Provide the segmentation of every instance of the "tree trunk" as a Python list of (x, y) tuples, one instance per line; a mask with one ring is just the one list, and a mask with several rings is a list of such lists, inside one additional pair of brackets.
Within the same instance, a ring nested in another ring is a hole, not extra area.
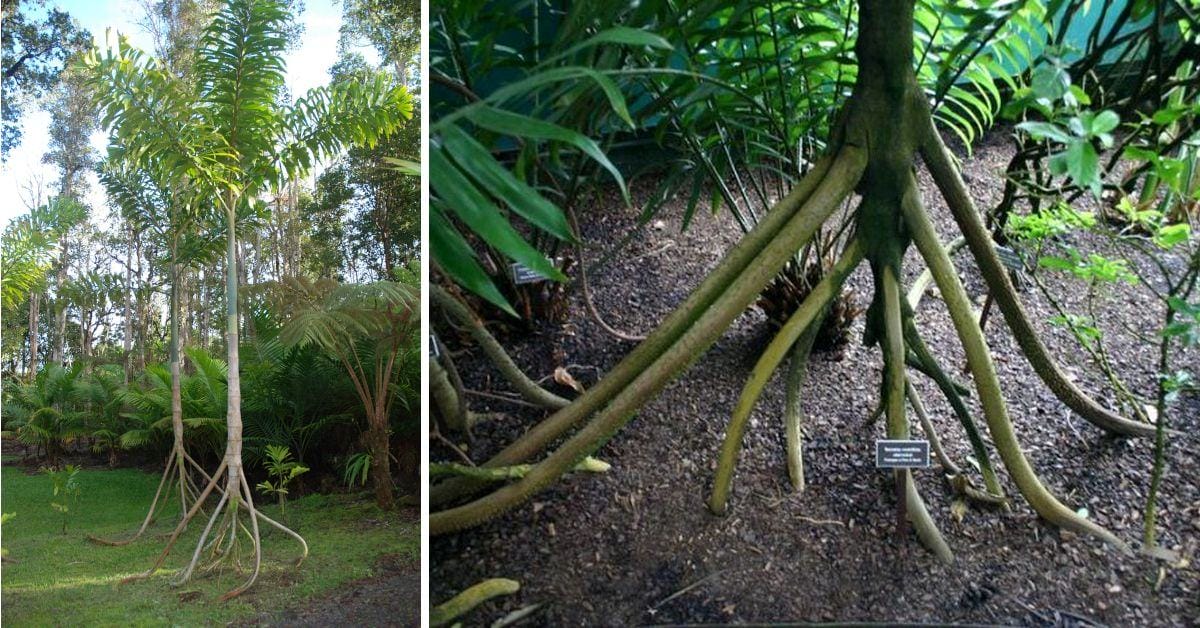
[(394, 494), (390, 466), (390, 451), (388, 429), (388, 418), (385, 412), (380, 408), (376, 408), (376, 415), (372, 417), (367, 435), (371, 456), (371, 474), (375, 492), (376, 503), (381, 509), (390, 510), (395, 506)]
[(39, 321), (40, 291), (32, 291), (30, 298), (29, 329), (29, 369), (28, 374), (30, 382), (36, 377), (38, 367), (38, 343), (39, 339), (38, 334)]
[(125, 370), (124, 383), (128, 386), (132, 364), (132, 336), (133, 332), (132, 321), (132, 264), (133, 240), (133, 230), (131, 225), (127, 231), (129, 239), (126, 244), (123, 319), (124, 332), (123, 337), (123, 355)]
[(59, 265), (56, 276), (56, 289), (54, 302), (55, 322), (54, 342), (52, 349), (51, 363), (60, 366), (64, 366), (66, 319), (67, 302), (63, 294), (64, 286), (66, 282), (69, 250), (69, 240), (66, 234), (62, 235), (60, 246), (60, 254)]
[(92, 316), (92, 312), (86, 309), (81, 312), (80, 329), (80, 357), (85, 360), (90, 357), (91, 349), (92, 328), (91, 324)]
[(227, 371), (227, 443), (225, 457), (228, 472), (226, 488), (226, 495), (233, 497), (239, 494), (242, 472), (242, 430), (240, 376), (238, 290), (239, 282), (238, 249), (235, 225), (236, 221), (235, 200), (231, 192), (226, 210), (228, 230), (226, 260), (226, 315)]
[[(170, 267), (171, 284), (170, 297), (170, 329), (169, 352), (171, 383), (171, 419), (175, 446), (178, 453), (182, 454), (183, 431), (181, 393), (181, 365), (178, 316), (180, 311), (179, 304), (179, 291), (176, 286), (180, 276), (178, 263), (173, 262)], [(181, 474), (188, 473), (187, 468), (180, 459)], [(185, 481), (181, 476), (180, 481)]]
[(145, 367), (144, 350), (146, 343), (146, 312), (144, 292), (141, 292), (145, 285), (143, 281), (142, 250), (140, 238), (134, 237), (135, 256), (137, 260), (136, 273), (137, 279), (135, 283), (139, 290), (136, 306), (137, 317), (137, 333), (135, 337), (133, 349), (135, 371), (143, 371)]
[(209, 314), (211, 303), (212, 293), (209, 285), (210, 279), (207, 272), (203, 272), (200, 281), (200, 292), (199, 307), (200, 311), (199, 334), (200, 344), (207, 352), (209, 349), (209, 329), (210, 325)]
[(177, 272), (180, 294), (179, 301), (173, 309), (171, 316), (183, 319), (178, 325), (178, 348), (188, 347), (190, 332), (190, 305), (193, 300), (191, 275), (187, 271)]

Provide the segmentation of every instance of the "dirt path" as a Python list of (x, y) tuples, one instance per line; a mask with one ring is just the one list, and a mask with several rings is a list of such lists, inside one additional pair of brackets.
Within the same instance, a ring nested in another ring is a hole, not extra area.
[[(471, 615), (467, 625), (486, 625), (517, 607), (542, 604), (531, 625), (617, 625), (717, 621), (931, 621), (1044, 626), (1089, 625), (1195, 625), (1200, 617), (1200, 459), (1200, 400), (1192, 396), (1175, 410), (1175, 427), (1185, 434), (1172, 442), (1160, 516), (1161, 542), (1191, 560), (1188, 567), (1173, 567), (1142, 556), (1126, 557), (1044, 524), (1022, 500), (1008, 513), (971, 508), (960, 523), (950, 515), (951, 496), (933, 468), (919, 474), (920, 488), (957, 561), (942, 567), (912, 538), (894, 539), (891, 478), (873, 468), (873, 441), (883, 430), (863, 425), (877, 398), (882, 363), (877, 350), (860, 347), (861, 319), (843, 356), (814, 358), (805, 388), (807, 492), (794, 495), (788, 487), (783, 453), (782, 383), (773, 381), (755, 413), (740, 460), (728, 517), (713, 517), (704, 506), (725, 425), (745, 379), (771, 334), (759, 310), (744, 313), (707, 354), (652, 402), (597, 455), (614, 466), (606, 475), (568, 478), (509, 515), (465, 533), (433, 540), (432, 599), (437, 603), (485, 577), (511, 577), (523, 583), (520, 593), (485, 605)], [(1057, 496), (1127, 540), (1139, 540), (1152, 451), (1151, 442), (1109, 438), (1061, 405), (1030, 370), (998, 314), (986, 329), (1014, 421), (1032, 462)], [(645, 334), (700, 281), (741, 234), (726, 211), (714, 216), (700, 211), (690, 231), (679, 233), (684, 198), (667, 208), (661, 229), (650, 228), (621, 259), (593, 278), (597, 305), (614, 327)], [(568, 324), (542, 326), (530, 335), (505, 338), (520, 365), (537, 380), (564, 366), (588, 386), (633, 347), (600, 331), (575, 297)], [(1109, 296), (1101, 326), (1111, 339), (1116, 366), (1143, 391), (1154, 376), (1125, 325), (1139, 330), (1158, 307), (1148, 295), (1126, 288)], [(471, 456), (481, 462), (545, 415), (476, 395), (472, 409), (502, 415), (475, 428)], [(1048, 324), (1051, 309), (1033, 291), (1022, 295), (1051, 350), (1083, 388), (1111, 404), (1095, 371), (1065, 332)], [(587, 241), (598, 251), (612, 246), (628, 232), (636, 217), (613, 196), (579, 212)], [(995, 203), (1009, 144), (998, 136), (967, 161), (967, 179), (979, 204)], [(944, 365), (962, 366), (962, 353), (942, 302), (931, 297), (920, 308), (929, 343)], [(962, 465), (970, 449), (945, 401), (920, 377), (916, 381), (951, 456)], [(504, 385), (473, 353), (456, 358), (469, 388), (504, 393)], [(925, 197), (944, 234), (952, 232), (947, 212), (923, 174)], [(965, 255), (955, 258), (973, 299), (983, 295), (982, 280)], [(862, 296), (870, 293), (870, 277), (861, 268), (851, 282)], [(910, 259), (904, 271), (907, 285), (922, 267)], [(1071, 308), (1083, 297), (1060, 285)], [(1099, 245), (1084, 239), (1076, 244), (1085, 250)], [(435, 447), (434, 457), (450, 457), (448, 450)], [(1007, 493), (1018, 494), (1002, 472)]]
[(300, 627), (357, 626), (391, 626), (409, 628), (420, 626), (421, 611), (420, 602), (421, 572), (419, 561), (386, 554), (375, 563), (378, 575), (349, 582), (326, 594), (310, 600), (300, 608), (260, 617), (254, 625)]

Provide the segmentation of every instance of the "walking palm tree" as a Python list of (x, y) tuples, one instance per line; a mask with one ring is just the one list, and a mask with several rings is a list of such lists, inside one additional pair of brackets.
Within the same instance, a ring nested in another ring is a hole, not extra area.
[(180, 501), (180, 516), (184, 517), (199, 495), (190, 476), (193, 471), (207, 477), (204, 468), (185, 450), (184, 441), (183, 408), (181, 398), (181, 370), (178, 290), (181, 270), (184, 265), (210, 262), (219, 256), (220, 238), (210, 230), (200, 230), (202, 214), (199, 210), (199, 200), (184, 190), (174, 193), (165, 186), (171, 182), (157, 183), (152, 175), (159, 170), (154, 165), (141, 169), (122, 163), (123, 150), (114, 151), (100, 178), (110, 198), (114, 199), (126, 221), (135, 229), (162, 244), (168, 254), (170, 411), (173, 441), (158, 490), (139, 529), (129, 538), (115, 541), (89, 537), (93, 541), (108, 545), (125, 545), (139, 538), (154, 519), (165, 487), (169, 487), (168, 496), (177, 488)]
[(374, 145), (412, 115), (412, 100), (406, 90), (380, 77), (368, 84), (349, 82), (311, 90), (292, 105), (283, 104), (285, 31), (289, 17), (283, 4), (275, 0), (228, 0), (201, 35), (193, 82), (185, 84), (160, 63), (121, 39), (104, 51), (93, 51), (83, 59), (107, 128), (129, 163), (152, 170), (157, 181), (184, 188), (213, 207), (213, 219), (224, 231), (226, 246), (227, 385), (226, 450), (221, 462), (170, 538), (156, 563), (142, 577), (148, 577), (162, 565), (178, 538), (212, 493), (220, 495), (188, 565), (178, 574), (177, 583), (190, 579), (203, 552), (213, 548), (219, 562), (236, 553), (243, 509), (248, 520), (253, 546), (253, 571), (245, 582), (224, 595), (227, 600), (251, 587), (261, 568), (260, 520), (300, 541), (306, 556), (307, 546), (299, 535), (256, 510), (242, 464), (242, 427), (239, 367), (237, 240), (238, 219), (257, 203), (260, 195), (309, 170), (315, 162), (334, 155), (348, 145)]
[[(859, 200), (847, 228), (853, 231), (838, 260), (784, 324), (753, 370), (728, 426), (708, 507), (716, 514), (726, 513), (734, 469), (750, 414), (771, 375), (795, 346), (794, 369), (803, 372), (813, 332), (850, 274), (865, 260), (874, 276), (874, 298), (867, 312), (865, 344), (879, 346), (886, 365), (880, 389), (889, 438), (906, 438), (910, 432), (906, 408), (909, 355), (918, 371), (929, 373), (950, 396), (958, 396), (924, 344), (912, 302), (901, 297), (901, 261), (914, 244), (939, 289), (963, 347), (995, 449), (1022, 497), (1048, 522), (1128, 550), (1126, 542), (1059, 501), (1042, 482), (1020, 444), (1001, 390), (991, 355), (960, 278), (923, 205), (914, 175), (918, 153), (947, 205), (997, 305), (1033, 368), (1063, 402), (1096, 424), (1122, 434), (1145, 435), (1148, 428), (1101, 408), (1065, 378), (1034, 331), (934, 119), (930, 95), (921, 88), (914, 51), (914, 0), (858, 0), (856, 13), (846, 12), (844, 28), (855, 32), (853, 87), (834, 115), (821, 157), (802, 180), (771, 209), (673, 313), (593, 388), (531, 429), (484, 464), (492, 468), (522, 463), (555, 446), (522, 479), (499, 488), (468, 478), (454, 478), (431, 489), (430, 531), (434, 536), (470, 528), (519, 506), (567, 473), (625, 426), (639, 409), (700, 356), (825, 224), (838, 220), (837, 210), (845, 201)], [(951, 562), (952, 554), (926, 507), (908, 470), (898, 470), (895, 477), (900, 521), (910, 521), (920, 540), (943, 561)], [(706, 24), (703, 5), (694, 12), (670, 10), (695, 24)], [(467, 105), (461, 117), (486, 107), (484, 103)]]

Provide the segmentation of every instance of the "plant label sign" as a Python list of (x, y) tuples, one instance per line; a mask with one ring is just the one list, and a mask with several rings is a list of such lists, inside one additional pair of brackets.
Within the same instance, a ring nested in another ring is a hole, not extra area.
[(542, 282), (548, 278), (536, 271), (535, 271), (520, 263), (511, 263), (510, 270), (514, 283), (518, 285)]
[[(523, 264), (517, 262), (510, 264), (510, 272), (514, 283), (518, 285), (543, 282), (548, 280), (549, 278), (542, 274), (529, 268)], [(561, 266), (562, 262), (562, 258), (555, 258), (552, 262), (556, 268)]]
[(1022, 259), (1016, 251), (1010, 248), (999, 245), (994, 246), (997, 257), (1000, 259), (1002, 264), (1012, 271), (1019, 273), (1023, 273), (1024, 269), (1024, 264)]
[(436, 336), (434, 334), (430, 334), (430, 341), (429, 346), (430, 356), (434, 359), (440, 359), (441, 350)]
[(930, 466), (930, 455), (929, 442), (925, 440), (884, 440), (876, 440), (876, 468), (925, 468)]

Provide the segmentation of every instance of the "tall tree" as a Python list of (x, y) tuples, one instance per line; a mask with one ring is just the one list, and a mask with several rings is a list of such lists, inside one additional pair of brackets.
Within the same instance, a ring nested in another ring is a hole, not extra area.
[(0, 64), (3, 68), (2, 88), (4, 95), (1, 106), (3, 126), (0, 152), (5, 156), (19, 143), (22, 135), (20, 121), (26, 105), (39, 98), (56, 83), (70, 56), (90, 45), (92, 35), (79, 27), (69, 14), (56, 8), (45, 9), (45, 0), (3, 0), (0, 42), (2, 49)]
[[(17, 263), (7, 272), (18, 271), (18, 278), (22, 273), (25, 277), (11, 286), (16, 291), (9, 291), (9, 285), (4, 286), (10, 298), (14, 298), (21, 293), (23, 284), (29, 295), (28, 339), (29, 355), (27, 376), (32, 380), (36, 375), (39, 367), (40, 309), (47, 249), (64, 240), (70, 230), (86, 218), (86, 209), (74, 200), (60, 196), (52, 198), (48, 203), (32, 208), (28, 216), (17, 219), (12, 236), (18, 239), (5, 246), (24, 246), (30, 248), (28, 252), (23, 253), (18, 250), (12, 252), (14, 262), (19, 262), (24, 257), (28, 257), (24, 264)], [(16, 244), (21, 240), (25, 241), (23, 245)]]
[(162, 170), (153, 166), (144, 170), (122, 168), (122, 150), (115, 147), (100, 179), (108, 195), (119, 206), (122, 216), (132, 229), (148, 236), (166, 252), (168, 299), (168, 345), (170, 384), (170, 413), (173, 441), (158, 490), (139, 529), (130, 539), (115, 541), (92, 538), (98, 542), (110, 545), (126, 545), (142, 535), (156, 515), (159, 505), (167, 503), (166, 496), (178, 494), (180, 502), (180, 517), (184, 516), (197, 499), (199, 492), (191, 478), (194, 471), (199, 478), (208, 475), (185, 448), (181, 382), (180, 295), (183, 270), (188, 266), (204, 262), (215, 262), (219, 256), (220, 242), (215, 231), (203, 229), (199, 221), (202, 214), (197, 209), (197, 200), (184, 191), (174, 192), (153, 180), (150, 173)]
[[(51, 118), (49, 147), (43, 158), (44, 162), (56, 166), (60, 172), (59, 197), (78, 203), (85, 193), (83, 175), (95, 165), (94, 151), (89, 142), (91, 133), (97, 126), (96, 114), (82, 74), (78, 70), (67, 69), (55, 90), (55, 95), (50, 105)], [(52, 363), (59, 365), (64, 364), (67, 311), (68, 303), (62, 292), (68, 279), (72, 237), (69, 227), (59, 240), (60, 247), (56, 275), (54, 310), (55, 318), (55, 331), (51, 356)], [(86, 213), (80, 217), (80, 222), (86, 219)]]
[(414, 0), (343, 0), (342, 48), (346, 48), (348, 44), (359, 44), (368, 42), (373, 45), (385, 63), (390, 65), (402, 83), (408, 84), (418, 73), (422, 22), (421, 17), (421, 2)]
[[(343, 161), (351, 194), (347, 199), (349, 237), (355, 244), (356, 255), (348, 262), (369, 271), (378, 279), (391, 279), (396, 268), (415, 258), (418, 254), (420, 233), (420, 177), (397, 176), (387, 160), (400, 156), (420, 155), (420, 128), (411, 124), (375, 146), (350, 148)], [(330, 71), (333, 82), (372, 81), (387, 70), (373, 69), (360, 54), (344, 55)]]
[(158, 561), (144, 576), (150, 575), (162, 564), (185, 527), (223, 480), (223, 491), (188, 566), (180, 573), (179, 582), (190, 578), (216, 524), (217, 540), (228, 537), (236, 544), (243, 511), (248, 517), (253, 541), (254, 569), (246, 582), (225, 594), (226, 599), (241, 594), (256, 581), (261, 560), (260, 519), (297, 539), (308, 550), (300, 536), (254, 509), (252, 493), (243, 471), (241, 400), (239, 365), (239, 282), (237, 225), (242, 218), (255, 212), (260, 195), (307, 171), (316, 160), (334, 154), (348, 144), (373, 144), (411, 117), (411, 100), (406, 90), (381, 79), (367, 85), (355, 83), (314, 89), (290, 106), (281, 102), (288, 17), (284, 5), (274, 0), (228, 0), (205, 29), (197, 55), (194, 84), (183, 83), (156, 60), (120, 41), (103, 53), (95, 52), (85, 58), (92, 84), (114, 139), (136, 148), (128, 156), (138, 167), (155, 169), (157, 180), (186, 183), (220, 210), (214, 218), (222, 227), (226, 244), (225, 267), (226, 332), (228, 369), (225, 455), (200, 496), (173, 533)]

